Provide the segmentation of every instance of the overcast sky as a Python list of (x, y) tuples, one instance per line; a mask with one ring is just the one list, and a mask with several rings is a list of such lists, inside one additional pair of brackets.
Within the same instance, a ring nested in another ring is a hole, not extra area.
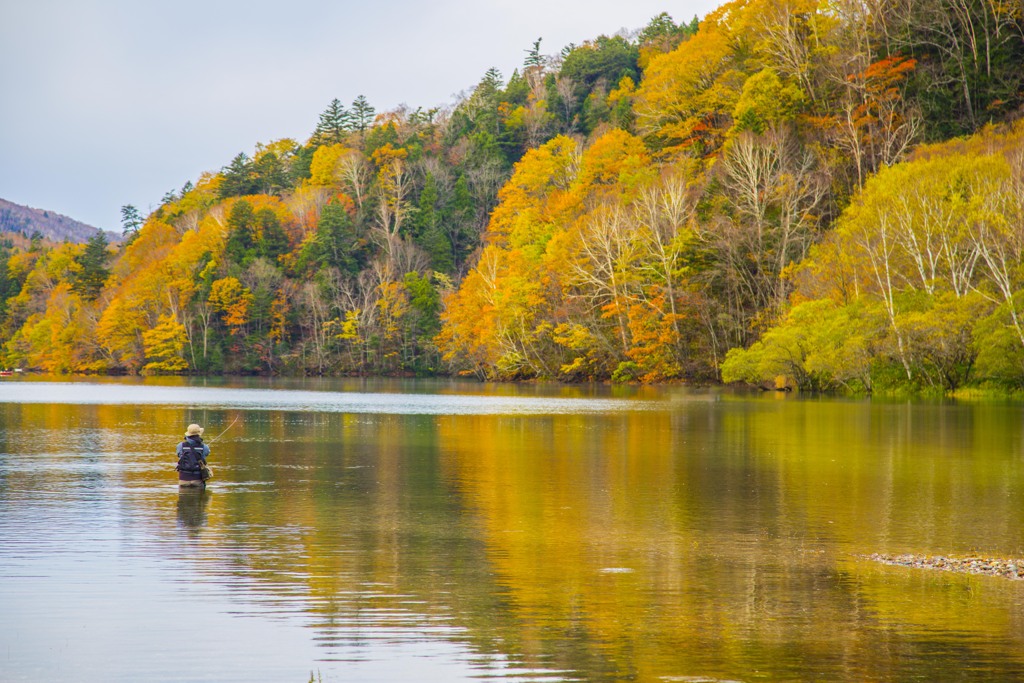
[(426, 3), (409, 0), (292, 0), (286, 3), (257, 0), (178, 0), (172, 3), (137, 0), (0, 0), (0, 199), (60, 213), (103, 229), (120, 231), (120, 206), (131, 203), (147, 214), (165, 194), (206, 171), (217, 171), (242, 150), (251, 156), (257, 143), (288, 137), (305, 142), (333, 97), (347, 104), (362, 93), (379, 112), (403, 105), (428, 107), (452, 104), (459, 92), (472, 88), (490, 66), (497, 67), (507, 79), (539, 37), (543, 54), (557, 54), (565, 45), (642, 27), (659, 12), (668, 12), (677, 22), (703, 16), (722, 0), (432, 0)]

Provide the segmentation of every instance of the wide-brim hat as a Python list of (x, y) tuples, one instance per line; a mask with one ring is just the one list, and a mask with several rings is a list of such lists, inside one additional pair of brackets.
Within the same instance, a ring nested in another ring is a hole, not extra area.
[(191, 436), (201, 436), (204, 432), (204, 428), (198, 425), (193, 423), (188, 426), (185, 435), (186, 437)]

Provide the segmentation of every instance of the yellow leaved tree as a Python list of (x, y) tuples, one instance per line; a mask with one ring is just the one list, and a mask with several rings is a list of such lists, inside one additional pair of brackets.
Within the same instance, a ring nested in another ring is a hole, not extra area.
[(188, 363), (183, 356), (187, 337), (185, 326), (170, 316), (161, 315), (156, 326), (142, 334), (147, 362), (143, 368), (143, 374), (173, 374), (188, 370)]

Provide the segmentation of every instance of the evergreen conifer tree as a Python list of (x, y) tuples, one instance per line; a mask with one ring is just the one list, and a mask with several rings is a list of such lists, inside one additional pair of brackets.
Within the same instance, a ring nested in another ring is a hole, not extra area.
[(8, 305), (8, 299), (14, 296), (21, 290), (18, 282), (10, 276), (8, 268), (8, 262), (11, 255), (12, 244), (10, 240), (4, 240), (0, 245), (0, 322), (4, 322), (7, 313)]
[(289, 246), (288, 238), (276, 214), (270, 208), (265, 208), (256, 212), (253, 217), (258, 229), (258, 239), (256, 244), (259, 255), (273, 261), (282, 254), (287, 253)]
[(528, 55), (523, 65), (527, 68), (539, 68), (543, 67), (544, 59), (540, 51), (540, 47), (542, 38), (538, 38), (534, 43), (532, 48), (526, 51)]
[(446, 273), (451, 273), (454, 266), (451, 243), (441, 226), (441, 213), (438, 208), (439, 194), (436, 181), (433, 175), (428, 173), (420, 197), (417, 209), (415, 225), (416, 229), (415, 239), (419, 244), (430, 256), (433, 269)]
[(321, 114), (313, 136), (315, 144), (320, 145), (338, 144), (344, 140), (347, 133), (351, 129), (352, 116), (336, 97), (331, 102), (325, 111)]
[(446, 219), (444, 223), (447, 229), (448, 241), (451, 245), (453, 258), (453, 271), (457, 271), (464, 264), (465, 260), (476, 246), (479, 236), (474, 225), (474, 217), (475, 209), (474, 200), (465, 174), (459, 176), (453, 188), (452, 199), (448, 208)]
[(72, 290), (78, 293), (87, 300), (95, 300), (99, 295), (110, 273), (106, 263), (109, 255), (107, 251), (108, 243), (103, 232), (99, 232), (87, 242), (84, 251), (75, 259), (80, 269), (71, 278)]
[(227, 220), (228, 235), (225, 247), (225, 253), (235, 264), (246, 265), (255, 257), (256, 242), (254, 238), (254, 213), (252, 205), (248, 201), (239, 200), (232, 207)]
[(133, 205), (128, 204), (121, 207), (122, 236), (127, 236), (136, 233), (144, 222), (137, 208)]
[(317, 226), (315, 238), (308, 246), (307, 251), (303, 256), (307, 264), (316, 263), (336, 268), (343, 273), (350, 275), (356, 275), (366, 263), (365, 242), (357, 237), (353, 223), (344, 205), (336, 201), (330, 201), (322, 210)]
[(372, 124), (376, 110), (371, 106), (365, 96), (360, 95), (351, 103), (351, 114), (353, 127), (360, 132), (365, 132), (370, 125)]
[(256, 180), (254, 165), (249, 156), (242, 152), (233, 158), (229, 165), (220, 169), (223, 180), (220, 186), (219, 193), (221, 198), (251, 194), (255, 192)]

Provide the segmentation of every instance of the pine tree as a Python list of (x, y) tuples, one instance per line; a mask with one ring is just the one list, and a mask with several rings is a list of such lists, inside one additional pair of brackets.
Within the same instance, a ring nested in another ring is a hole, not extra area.
[(253, 217), (258, 229), (257, 249), (260, 256), (274, 261), (279, 256), (288, 252), (289, 248), (289, 241), (277, 215), (270, 208), (265, 208), (256, 212)]
[(476, 246), (479, 236), (474, 225), (474, 217), (475, 211), (474, 200), (465, 175), (460, 175), (455, 184), (453, 190), (451, 203), (448, 207), (447, 216), (444, 222), (447, 228), (448, 240), (451, 245), (454, 260), (453, 271), (461, 268), (468, 256)]
[(500, 70), (495, 67), (490, 67), (485, 74), (480, 85), (485, 87), (490, 94), (495, 94), (503, 88), (503, 78)]
[(75, 260), (80, 268), (71, 278), (72, 290), (78, 293), (87, 300), (95, 300), (99, 295), (110, 273), (106, 263), (109, 255), (107, 251), (108, 243), (102, 231), (89, 240), (83, 251)]
[(330, 201), (322, 210), (318, 224), (314, 243), (316, 252), (313, 256), (316, 260), (326, 261), (326, 265), (332, 266), (347, 274), (354, 275), (363, 267), (365, 260), (365, 245), (357, 238), (352, 221), (345, 207), (340, 202)]
[(428, 173), (420, 197), (417, 209), (415, 225), (416, 229), (416, 240), (419, 244), (430, 256), (433, 269), (446, 273), (451, 273), (454, 267), (451, 244), (441, 225), (441, 215), (438, 209), (439, 194), (436, 181), (433, 175)]
[(432, 173), (427, 173), (419, 199), (415, 220), (415, 237), (420, 238), (439, 223), (437, 205), (439, 197), (436, 180)]
[(18, 294), (20, 290), (20, 283), (11, 277), (8, 267), (8, 262), (12, 252), (12, 242), (9, 240), (4, 240), (0, 245), (0, 322), (3, 322), (6, 316), (8, 308), (8, 299)]
[(254, 162), (252, 168), (254, 177), (253, 181), (259, 191), (265, 194), (272, 194), (279, 191), (288, 184), (288, 169), (275, 152), (265, 152)]
[(538, 38), (534, 43), (532, 48), (526, 51), (528, 55), (523, 65), (528, 69), (532, 68), (537, 69), (543, 67), (544, 59), (540, 52), (540, 47), (542, 39)]
[(144, 222), (137, 208), (133, 205), (128, 204), (121, 207), (122, 236), (126, 236), (136, 233)]
[(353, 127), (360, 132), (365, 132), (373, 121), (376, 110), (372, 107), (363, 95), (359, 95), (351, 104), (351, 116)]
[(225, 247), (225, 254), (235, 263), (242, 265), (248, 264), (255, 256), (256, 242), (254, 238), (254, 213), (252, 205), (248, 201), (240, 200), (233, 205), (227, 220), (228, 235)]
[(352, 119), (352, 114), (346, 110), (339, 100), (335, 98), (321, 115), (313, 135), (314, 144), (321, 145), (338, 144), (344, 140), (351, 127)]
[(220, 169), (223, 180), (220, 186), (219, 193), (221, 198), (253, 194), (256, 190), (256, 175), (253, 161), (242, 151), (233, 158), (229, 165)]

